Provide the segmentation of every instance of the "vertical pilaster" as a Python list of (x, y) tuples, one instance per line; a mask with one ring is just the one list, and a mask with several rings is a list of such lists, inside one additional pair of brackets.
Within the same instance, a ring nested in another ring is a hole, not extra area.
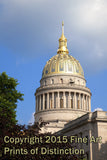
[[(89, 143), (89, 151), (90, 149), (89, 155), (89, 159), (92, 160), (93, 160), (92, 152), (93, 153), (92, 147), (92, 143)], [(90, 128), (89, 133), (89, 140), (92, 136), (92, 130)]]

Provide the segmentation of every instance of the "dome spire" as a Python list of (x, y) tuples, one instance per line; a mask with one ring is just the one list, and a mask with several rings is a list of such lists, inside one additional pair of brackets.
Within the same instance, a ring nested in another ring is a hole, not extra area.
[(62, 21), (62, 34), (64, 34), (64, 21)]
[(62, 21), (62, 34), (59, 40), (59, 49), (57, 50), (57, 54), (68, 54), (69, 52), (67, 48), (67, 40), (64, 35), (64, 21)]

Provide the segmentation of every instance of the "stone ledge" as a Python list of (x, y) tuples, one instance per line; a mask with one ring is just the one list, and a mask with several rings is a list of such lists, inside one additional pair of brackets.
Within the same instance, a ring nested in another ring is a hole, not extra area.
[[(73, 86), (66, 85), (62, 85), (64, 84), (60, 85), (59, 84), (57, 85), (50, 85), (43, 87), (39, 87), (36, 91), (35, 96), (38, 92), (43, 91), (49, 90), (62, 89), (67, 89), (80, 90), (85, 91), (90, 93), (90, 89), (89, 88), (78, 85), (71, 85)], [(57, 92), (58, 92), (58, 91), (57, 90)]]

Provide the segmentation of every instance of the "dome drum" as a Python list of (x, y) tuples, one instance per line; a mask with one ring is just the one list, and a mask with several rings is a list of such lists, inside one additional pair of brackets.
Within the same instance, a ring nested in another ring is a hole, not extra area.
[(86, 84), (86, 80), (84, 79), (85, 78), (78, 75), (74, 75), (64, 74), (55, 74), (57, 75), (53, 75), (47, 76), (45, 79), (45, 77), (41, 79), (40, 84), (41, 88), (42, 87), (53, 85), (59, 85), (57, 86), (61, 85), (65, 85), (70, 86), (77, 85), (84, 86), (85, 88)]
[(77, 89), (62, 88), (62, 89), (55, 88), (51, 89), (53, 88), (46, 90), (42, 90), (37, 93), (36, 94), (36, 111), (37, 113), (43, 111), (57, 109), (61, 110), (60, 109), (82, 110), (84, 113), (84, 111), (89, 112), (90, 110), (90, 105), (91, 101), (90, 103), (91, 98), (89, 97), (91, 97), (90, 92), (85, 91)]

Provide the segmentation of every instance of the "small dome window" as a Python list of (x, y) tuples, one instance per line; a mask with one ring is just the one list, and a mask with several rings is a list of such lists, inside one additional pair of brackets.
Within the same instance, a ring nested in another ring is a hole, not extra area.
[(54, 84), (54, 79), (52, 79), (52, 84)]
[(51, 68), (51, 72), (55, 72), (55, 64), (57, 63), (53, 63)]
[(48, 74), (48, 70), (47, 69), (45, 73)]
[(60, 81), (62, 85), (63, 83), (63, 79), (61, 77)]
[(47, 81), (45, 79), (45, 87), (47, 85)]
[(74, 82), (73, 78), (72, 80), (71, 78), (69, 81), (70, 84), (73, 84)]
[(78, 84), (80, 84), (80, 80), (78, 80)]

